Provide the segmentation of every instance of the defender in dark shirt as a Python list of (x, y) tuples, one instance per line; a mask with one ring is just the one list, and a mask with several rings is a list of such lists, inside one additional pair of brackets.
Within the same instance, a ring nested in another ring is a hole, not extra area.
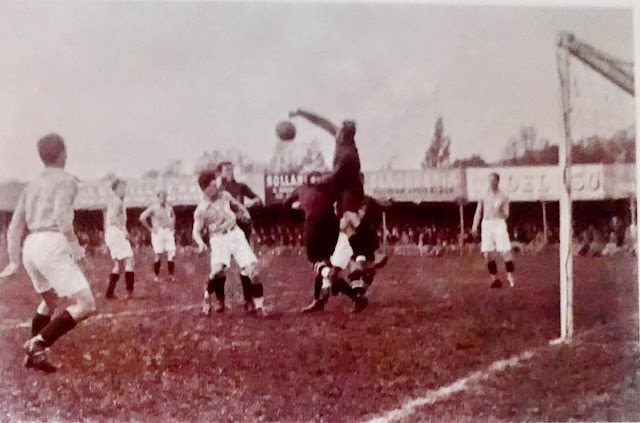
[[(222, 188), (241, 204), (245, 205), (247, 209), (253, 207), (262, 203), (259, 197), (245, 184), (236, 181), (234, 175), (234, 168), (232, 163), (227, 161), (219, 164), (217, 168), (217, 173), (221, 175), (222, 181)], [(248, 242), (251, 244), (251, 236), (253, 231), (251, 219), (238, 218), (237, 223), (238, 227), (243, 231)], [(242, 285), (245, 304), (251, 304), (252, 298), (251, 289), (251, 285), (243, 281)]]

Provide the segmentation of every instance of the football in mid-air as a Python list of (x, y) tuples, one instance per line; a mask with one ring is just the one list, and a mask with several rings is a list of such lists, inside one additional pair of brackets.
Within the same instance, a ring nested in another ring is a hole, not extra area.
[(295, 138), (296, 134), (296, 129), (294, 125), (289, 121), (282, 121), (277, 124), (276, 129), (276, 133), (279, 139), (283, 141), (291, 141)]

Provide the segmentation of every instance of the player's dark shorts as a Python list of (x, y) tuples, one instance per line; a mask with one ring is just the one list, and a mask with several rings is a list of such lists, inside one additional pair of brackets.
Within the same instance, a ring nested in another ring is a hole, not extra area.
[(379, 246), (379, 242), (377, 232), (363, 223), (356, 231), (356, 232), (349, 240), (354, 253), (354, 257), (363, 256), (369, 261), (373, 261), (375, 258), (375, 253)]
[(251, 221), (247, 220), (239, 220), (237, 223), (238, 227), (243, 231), (248, 242), (250, 239), (252, 232), (252, 225)]
[(308, 260), (312, 263), (328, 260), (333, 253), (336, 245), (339, 233), (339, 222), (333, 213), (331, 216), (320, 218), (306, 218), (304, 225), (304, 241), (307, 253)]

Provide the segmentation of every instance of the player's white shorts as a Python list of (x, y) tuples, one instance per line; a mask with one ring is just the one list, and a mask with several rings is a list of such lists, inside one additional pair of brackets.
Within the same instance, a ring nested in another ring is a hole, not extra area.
[(106, 228), (105, 233), (105, 242), (110, 252), (112, 259), (116, 260), (120, 260), (133, 257), (133, 253), (130, 242), (126, 237), (126, 233), (117, 227), (111, 226)]
[(38, 232), (28, 235), (24, 242), (23, 249), (23, 263), (37, 293), (42, 293), (54, 289), (58, 296), (67, 297), (86, 289), (90, 289), (88, 282), (82, 271), (71, 257), (71, 249), (65, 236), (58, 232)]
[(174, 231), (169, 228), (159, 228), (161, 229), (152, 232), (151, 237), (151, 243), (155, 254), (168, 253), (169, 256), (174, 256), (176, 249)]
[(481, 244), (481, 250), (483, 253), (492, 251), (505, 252), (511, 251), (511, 245), (507, 228), (506, 221), (502, 219), (483, 219), (481, 229), (481, 235), (482, 239)]
[(227, 269), (230, 265), (232, 255), (241, 269), (258, 261), (247, 240), (244, 233), (238, 226), (224, 234), (214, 234), (210, 236), (210, 259), (211, 267), (213, 268), (220, 264), (226, 265)]
[(330, 259), (332, 266), (345, 270), (349, 264), (353, 255), (353, 250), (350, 244), (348, 236), (344, 233), (340, 232), (334, 251)]

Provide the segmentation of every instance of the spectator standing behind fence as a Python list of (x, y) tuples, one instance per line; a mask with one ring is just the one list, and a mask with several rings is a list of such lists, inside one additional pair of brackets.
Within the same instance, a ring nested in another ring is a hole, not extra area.
[(612, 216), (610, 224), (610, 231), (614, 234), (617, 247), (622, 247), (624, 244), (625, 234), (625, 230), (624, 226), (620, 220), (617, 216)]

